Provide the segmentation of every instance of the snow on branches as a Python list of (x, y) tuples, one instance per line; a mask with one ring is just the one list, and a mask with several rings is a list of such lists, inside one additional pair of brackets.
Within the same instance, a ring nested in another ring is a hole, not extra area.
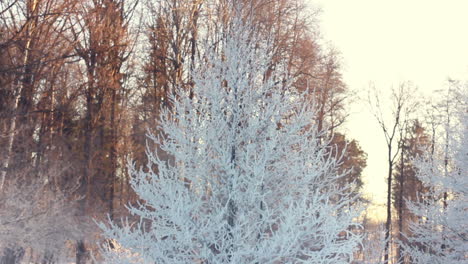
[[(121, 225), (114, 222), (100, 225), (112, 245), (103, 247), (103, 256), (108, 263), (331, 263), (349, 263), (361, 238), (353, 232), (355, 218), (360, 212), (353, 204), (357, 198), (348, 185), (340, 186), (337, 181), (347, 174), (338, 172), (339, 158), (331, 156), (324, 132), (318, 131), (313, 123), (314, 105), (306, 95), (293, 90), (285, 67), (271, 68), (272, 59), (267, 42), (258, 39), (254, 30), (237, 19), (233, 19), (217, 52), (208, 48), (193, 74), (193, 88), (189, 91), (180, 89), (172, 99), (172, 108), (163, 110), (158, 135), (148, 135), (157, 144), (160, 150), (147, 150), (149, 162), (145, 169), (140, 169), (130, 166), (132, 187), (141, 199), (140, 204), (128, 207), (131, 213), (141, 218), (140, 222), (132, 224), (125, 221)], [(162, 158), (162, 153), (171, 159)]]

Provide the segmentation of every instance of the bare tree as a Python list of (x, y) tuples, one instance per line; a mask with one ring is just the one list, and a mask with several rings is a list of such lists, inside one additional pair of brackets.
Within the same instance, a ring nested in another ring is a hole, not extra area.
[(402, 83), (396, 88), (392, 88), (390, 100), (391, 104), (391, 111), (389, 115), (384, 110), (384, 108), (389, 106), (382, 104), (382, 97), (373, 85), (368, 95), (368, 101), (371, 111), (382, 130), (386, 142), (387, 150), (387, 162), (388, 166), (387, 183), (387, 214), (385, 226), (385, 237), (384, 260), (385, 264), (389, 264), (389, 254), (391, 242), (392, 208), (392, 182), (395, 162), (401, 150), (401, 145), (399, 144), (401, 135), (400, 131), (405, 127), (409, 119), (409, 115), (414, 110), (416, 103), (410, 99), (413, 98), (416, 88), (409, 83)]

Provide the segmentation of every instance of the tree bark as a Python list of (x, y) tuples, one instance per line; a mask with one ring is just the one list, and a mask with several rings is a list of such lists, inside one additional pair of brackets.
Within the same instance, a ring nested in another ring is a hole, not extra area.
[(391, 200), (392, 177), (393, 167), (393, 162), (391, 159), (392, 155), (391, 154), (391, 150), (389, 150), (389, 167), (388, 171), (387, 202), (387, 217), (385, 227), (386, 228), (385, 233), (385, 244), (384, 263), (386, 264), (390, 263), (389, 262), (390, 240), (391, 226), (392, 219), (391, 206), (392, 205)]

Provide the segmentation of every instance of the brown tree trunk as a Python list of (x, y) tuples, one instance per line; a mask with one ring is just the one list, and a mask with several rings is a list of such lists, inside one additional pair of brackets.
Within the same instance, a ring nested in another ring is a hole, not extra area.
[[(402, 242), (403, 240), (403, 220), (404, 216), (403, 213), (404, 185), (405, 180), (404, 159), (404, 149), (405, 147), (403, 143), (401, 146), (400, 168), (399, 190), (398, 211), (398, 225), (399, 235), (398, 233), (399, 241)], [(397, 256), (397, 260), (402, 262), (402, 253), (403, 249), (400, 243), (398, 246)]]
[(109, 173), (110, 173), (109, 178), (109, 195), (108, 199), (109, 207), (109, 216), (112, 221), (114, 218), (114, 204), (115, 182), (117, 166), (117, 149), (116, 151), (117, 143), (117, 131), (118, 124), (117, 124), (115, 115), (117, 105), (116, 98), (116, 90), (112, 88), (111, 105), (110, 130), (110, 152), (109, 154), (111, 167)]

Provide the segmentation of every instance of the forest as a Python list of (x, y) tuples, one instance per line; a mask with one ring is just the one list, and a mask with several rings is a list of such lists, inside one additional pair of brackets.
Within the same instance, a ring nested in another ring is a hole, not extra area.
[[(468, 81), (451, 79), (431, 98), (418, 97), (416, 85), (406, 81), (392, 88), (388, 98), (369, 86), (366, 99), (359, 97), (344, 83), (341, 53), (323, 40), (319, 23), (320, 11), (302, 0), (1, 0), (0, 8), (0, 264), (33, 263), (49, 264), (70, 263), (236, 263), (318, 263), (390, 264), (431, 263), (461, 264), (468, 262)], [(373, 201), (363, 193), (367, 155), (357, 140), (350, 137), (343, 128), (350, 114), (350, 104), (366, 104), (385, 141), (387, 166), (381, 170), (386, 182), (386, 221), (379, 221), (369, 209)]]

